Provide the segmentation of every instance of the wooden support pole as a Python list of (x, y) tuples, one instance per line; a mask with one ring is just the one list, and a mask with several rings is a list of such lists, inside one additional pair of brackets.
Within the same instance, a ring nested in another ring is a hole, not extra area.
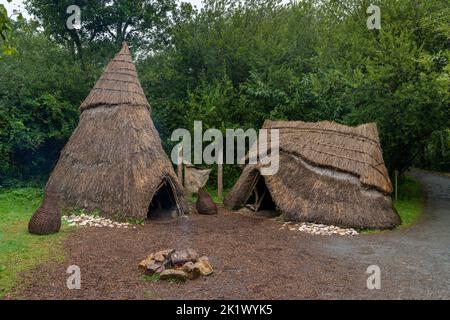
[(222, 151), (219, 151), (218, 160), (218, 171), (217, 175), (218, 189), (218, 195), (219, 199), (222, 199), (223, 195), (223, 155)]
[(183, 151), (182, 147), (181, 146), (178, 154), (178, 158), (177, 173), (179, 179), (182, 186), (183, 186)]
[(262, 201), (263, 201), (265, 196), (266, 196), (266, 190), (264, 190), (263, 194), (262, 194), (257, 203), (255, 207), (255, 212), (258, 212), (260, 207), (261, 207)]

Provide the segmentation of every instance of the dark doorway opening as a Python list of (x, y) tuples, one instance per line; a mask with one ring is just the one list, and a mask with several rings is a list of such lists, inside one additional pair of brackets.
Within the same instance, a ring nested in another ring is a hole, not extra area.
[(264, 178), (260, 174), (256, 180), (255, 186), (253, 188), (251, 194), (246, 202), (246, 207), (252, 211), (258, 216), (266, 217), (271, 218), (279, 216), (280, 214), (277, 210), (276, 205), (273, 200), (269, 190), (266, 185)]
[(167, 181), (162, 184), (158, 190), (154, 195), (148, 209), (147, 218), (153, 220), (166, 220), (173, 219), (178, 217), (178, 210), (174, 194), (172, 189)]

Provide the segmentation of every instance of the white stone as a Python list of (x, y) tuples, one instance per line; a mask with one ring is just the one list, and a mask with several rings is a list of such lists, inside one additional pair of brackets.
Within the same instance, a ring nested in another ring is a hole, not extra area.
[(325, 236), (330, 235), (353, 236), (358, 235), (357, 231), (351, 228), (345, 229), (347, 228), (340, 228), (335, 226), (329, 225), (309, 223), (294, 223), (284, 222), (279, 230), (283, 230), (287, 227), (291, 231), (297, 230), (303, 232), (315, 235)]

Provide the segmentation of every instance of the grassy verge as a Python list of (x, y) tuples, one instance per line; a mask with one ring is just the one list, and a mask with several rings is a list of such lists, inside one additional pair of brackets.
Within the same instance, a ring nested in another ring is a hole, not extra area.
[(401, 227), (407, 227), (412, 225), (416, 223), (420, 218), (423, 210), (424, 200), (423, 190), (422, 186), (419, 181), (414, 178), (410, 176), (406, 176), (405, 179), (399, 187), (398, 201), (394, 201), (394, 206), (398, 212), (401, 218), (402, 222)]
[[(403, 228), (411, 226), (418, 222), (422, 214), (424, 206), (424, 199), (423, 190), (422, 186), (418, 180), (410, 176), (406, 176), (403, 182), (399, 186), (398, 200), (394, 201), (394, 206), (398, 213), (401, 219), (401, 225), (397, 228)], [(360, 231), (364, 234), (371, 234), (376, 233), (383, 232), (383, 230), (364, 229)]]
[(64, 258), (63, 254), (62, 241), (69, 233), (69, 228), (64, 225), (58, 234), (47, 236), (38, 236), (29, 234), (27, 228), (29, 219), (40, 204), (43, 194), (42, 189), (36, 188), (21, 188), (0, 191), (0, 298), (13, 288), (17, 280), (18, 274), (49, 260), (60, 261)]

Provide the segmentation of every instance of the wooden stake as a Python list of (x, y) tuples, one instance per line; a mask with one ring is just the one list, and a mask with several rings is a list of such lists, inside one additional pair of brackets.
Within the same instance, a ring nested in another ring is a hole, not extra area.
[(219, 199), (222, 199), (223, 195), (223, 166), (222, 161), (223, 163), (223, 156), (222, 152), (219, 152), (218, 171), (217, 177), (218, 187), (218, 195)]
[(183, 152), (182, 148), (180, 148), (180, 150), (178, 154), (178, 163), (177, 168), (178, 170), (177, 174), (179, 178), (181, 185), (183, 186)]

